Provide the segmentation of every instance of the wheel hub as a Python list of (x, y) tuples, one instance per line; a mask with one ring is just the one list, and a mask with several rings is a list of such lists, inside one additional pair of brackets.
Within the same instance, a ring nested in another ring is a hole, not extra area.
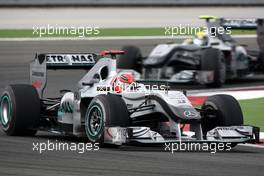
[(11, 110), (9, 98), (8, 96), (4, 96), (1, 101), (1, 112), (0, 117), (1, 115), (1, 121), (3, 125), (7, 125), (9, 123), (10, 117), (10, 112)]
[(98, 135), (102, 127), (103, 119), (103, 115), (101, 110), (97, 105), (93, 105), (95, 106), (92, 106), (88, 114), (89, 118), (89, 124), (87, 124), (88, 126), (88, 130), (90, 134), (94, 136)]

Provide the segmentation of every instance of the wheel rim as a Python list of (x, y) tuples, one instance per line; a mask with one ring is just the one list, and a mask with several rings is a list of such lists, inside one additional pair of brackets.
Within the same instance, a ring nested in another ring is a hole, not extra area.
[[(206, 105), (204, 108), (204, 112), (205, 111), (209, 112), (208, 111), (210, 112), (211, 110), (211, 112), (215, 110), (215, 108), (214, 107), (210, 105)], [(216, 114), (210, 114), (208, 117), (211, 119), (216, 118)]]
[(11, 111), (12, 113), (12, 104), (11, 104), (9, 96), (5, 95), (1, 98), (0, 110), (0, 114), (1, 122), (4, 127), (7, 127), (10, 121), (12, 116)]
[(86, 127), (86, 132), (89, 137), (92, 137), (93, 140), (97, 140), (96, 139), (101, 133), (101, 131), (103, 127), (103, 121), (104, 123), (103, 116), (103, 112), (101, 106), (97, 104), (93, 104), (89, 109), (86, 115), (86, 119), (85, 123)]

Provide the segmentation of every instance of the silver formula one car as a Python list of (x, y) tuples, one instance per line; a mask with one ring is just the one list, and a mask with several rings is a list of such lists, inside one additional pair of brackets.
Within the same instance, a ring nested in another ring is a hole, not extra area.
[[(1, 125), (4, 132), (8, 135), (34, 135), (39, 130), (81, 137), (86, 137), (92, 142), (97, 142), (102, 145), (106, 144), (118, 146), (125, 144), (162, 144), (168, 142), (228, 142), (234, 144), (248, 142), (257, 142), (259, 139), (259, 128), (247, 125), (243, 125), (243, 116), (239, 104), (233, 97), (226, 95), (216, 95), (208, 98), (201, 108), (194, 108), (183, 92), (179, 91), (170, 91), (166, 85), (148, 87), (135, 81), (132, 75), (128, 73), (117, 73), (116, 68), (116, 54), (123, 54), (123, 51), (103, 51), (101, 55), (86, 53), (88, 54), (38, 54), (30, 65), (30, 85), (10, 85), (6, 87), (2, 94), (0, 104), (0, 109)], [(50, 69), (83, 69), (88, 71), (78, 83), (78, 91), (75, 92), (65, 91), (62, 96), (54, 98), (43, 97), (43, 93), (46, 86), (47, 72)], [(190, 124), (190, 132), (187, 133), (182, 130), (185, 124)], [(111, 54), (111, 58), (106, 56)]]
[[(120, 60), (118, 60), (118, 68), (127, 70), (129, 69), (139, 75), (140, 79), (150, 81), (163, 79), (175, 83), (185, 83), (194, 82), (206, 85), (210, 87), (221, 87), (227, 79), (231, 79), (245, 77), (255, 74), (264, 74), (264, 30), (263, 19), (258, 19), (257, 22), (254, 22), (255, 26), (248, 22), (240, 22), (245, 25), (238, 24), (230, 20), (212, 17), (213, 16), (204, 16), (200, 18), (206, 19), (206, 30), (200, 31), (200, 28), (194, 37), (186, 40), (182, 43), (158, 44), (147, 57), (142, 57), (140, 49), (135, 46), (125, 46), (122, 50), (126, 51), (126, 54), (122, 56)], [(230, 27), (237, 28), (257, 27), (257, 40), (259, 47), (259, 51), (247, 50), (245, 46), (237, 44), (230, 34)]]

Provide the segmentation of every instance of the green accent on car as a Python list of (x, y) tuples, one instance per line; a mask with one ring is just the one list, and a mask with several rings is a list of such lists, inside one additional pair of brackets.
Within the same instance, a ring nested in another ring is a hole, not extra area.
[(61, 111), (67, 113), (73, 113), (73, 105), (72, 105), (68, 102), (64, 102), (62, 105)]
[[(2, 96), (0, 104), (0, 117), (1, 121), (0, 119), (2, 125), (5, 127), (7, 127), (10, 121), (11, 121), (12, 115), (12, 104), (8, 95), (3, 95), (5, 96)], [(5, 110), (4, 111), (5, 106), (4, 108), (5, 105), (9, 106), (5, 108), (8, 108), (8, 112), (4, 112)], [(8, 113), (6, 114), (4, 116), (4, 113)], [(8, 117), (3, 117), (6, 115)], [(6, 103), (8, 104), (3, 104)]]
[[(87, 136), (91, 139), (95, 141), (95, 140), (99, 139), (100, 136), (102, 132), (104, 124), (104, 115), (103, 111), (101, 107), (98, 103), (92, 103), (94, 104), (90, 105), (86, 113), (85, 118), (85, 128)], [(95, 115), (96, 112), (100, 121), (99, 123), (99, 127), (98, 129), (94, 129), (92, 126), (93, 120), (95, 120), (91, 118), (95, 118), (92, 116)]]
[(198, 19), (218, 19), (218, 17), (216, 16), (206, 15), (202, 15), (198, 17), (200, 18)]
[(64, 112), (59, 109), (57, 114), (59, 115), (57, 116), (64, 116), (65, 114), (65, 112)]

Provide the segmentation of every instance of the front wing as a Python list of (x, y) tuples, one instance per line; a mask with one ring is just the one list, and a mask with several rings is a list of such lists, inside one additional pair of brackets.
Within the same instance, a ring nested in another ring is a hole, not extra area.
[(147, 127), (126, 127), (128, 128), (120, 127), (110, 127), (105, 129), (104, 138), (104, 142), (110, 144), (122, 145), (123, 144), (160, 144), (176, 142), (184, 142), (189, 143), (187, 142), (202, 143), (213, 143), (211, 142), (218, 143), (220, 142), (225, 143), (259, 143), (259, 128), (251, 126), (231, 126), (227, 127), (217, 127), (207, 132), (205, 139), (197, 140), (193, 132), (183, 133), (180, 137), (172, 136), (168, 137), (164, 137), (157, 132), (153, 131)]

